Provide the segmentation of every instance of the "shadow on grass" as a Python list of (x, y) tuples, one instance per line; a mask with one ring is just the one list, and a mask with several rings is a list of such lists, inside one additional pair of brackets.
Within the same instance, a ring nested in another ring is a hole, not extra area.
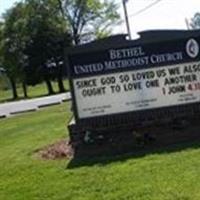
[(200, 141), (198, 142), (186, 142), (179, 144), (172, 144), (167, 146), (161, 147), (157, 146), (153, 147), (154, 146), (148, 147), (135, 149), (135, 151), (133, 152), (122, 153), (117, 155), (116, 154), (105, 156), (101, 156), (78, 158), (73, 158), (67, 166), (67, 169), (79, 168), (80, 167), (97, 165), (101, 165), (103, 166), (109, 164), (113, 162), (121, 162), (125, 161), (129, 159), (135, 159), (144, 157), (149, 155), (158, 154), (168, 154), (183, 151), (181, 150), (192, 149), (199, 149), (200, 147)]
[(43, 95), (34, 96), (30, 96), (25, 98), (26, 97), (19, 97), (15, 99), (13, 98), (9, 98), (0, 100), (0, 103), (4, 103), (15, 102), (22, 100), (31, 100), (31, 99), (44, 97), (51, 96), (47, 94), (43, 94)]
[[(55, 95), (62, 94), (62, 93), (56, 92), (52, 94), (44, 94), (33, 96), (28, 96), (27, 98), (23, 97), (18, 97), (17, 99), (9, 98), (4, 99), (0, 99), (0, 104), (3, 103), (16, 102), (22, 100), (30, 100), (38, 98), (46, 97)], [(69, 90), (68, 90), (64, 91), (66, 92), (62, 92), (65, 93), (69, 92)]]

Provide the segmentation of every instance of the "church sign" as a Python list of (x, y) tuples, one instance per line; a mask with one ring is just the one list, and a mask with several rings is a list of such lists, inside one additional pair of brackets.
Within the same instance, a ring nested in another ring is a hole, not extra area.
[(104, 49), (90, 51), (89, 49), (80, 53), (71, 53), (68, 58), (70, 67), (70, 80), (76, 120), (79, 121), (87, 119), (92, 119), (102, 117), (123, 115), (156, 109), (188, 105), (191, 105), (200, 102), (200, 34), (193, 37), (186, 37), (174, 40), (165, 40), (157, 42), (148, 42), (134, 43), (127, 45), (116, 46)]

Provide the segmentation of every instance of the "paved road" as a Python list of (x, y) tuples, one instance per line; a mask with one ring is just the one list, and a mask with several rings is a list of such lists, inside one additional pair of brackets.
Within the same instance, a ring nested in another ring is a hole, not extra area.
[(59, 104), (63, 102), (63, 101), (70, 100), (71, 98), (71, 96), (69, 92), (67, 93), (56, 95), (45, 97), (38, 98), (29, 100), (23, 100), (15, 102), (12, 102), (0, 104), (0, 118), (9, 117), (14, 115), (17, 114), (25, 112), (38, 110), (39, 108), (52, 105)]

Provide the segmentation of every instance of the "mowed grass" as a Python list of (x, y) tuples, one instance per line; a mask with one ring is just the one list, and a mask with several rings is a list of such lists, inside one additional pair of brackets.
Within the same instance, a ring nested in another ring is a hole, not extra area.
[[(62, 160), (50, 161), (40, 159), (33, 153), (38, 149), (67, 137), (67, 131), (66, 124), (71, 116), (69, 103), (66, 103), (61, 105), (48, 108), (35, 112), (7, 119), (0, 120), (0, 199), (3, 200), (200, 200), (200, 142), (196, 141), (195, 143), (188, 145), (179, 145), (175, 147), (166, 148), (153, 153), (148, 153), (144, 154), (136, 153), (132, 155), (124, 155), (112, 157), (97, 158), (88, 160), (82, 160), (76, 167), (70, 164), (70, 161), (65, 159)], [(68, 168), (69, 164), (72, 168)]]
[[(48, 95), (48, 91), (45, 83), (43, 82), (34, 86), (28, 86), (27, 88), (28, 94), (28, 98), (34, 98), (43, 96)], [(11, 89), (5, 90), (0, 89), (0, 102), (12, 101), (12, 91)], [(18, 85), (17, 90), (19, 98), (20, 99), (24, 98), (23, 95), (23, 91), (21, 85)], [(52, 80), (52, 85), (55, 92), (57, 93), (59, 90), (58, 91), (58, 86), (57, 82), (53, 81)], [(64, 80), (63, 82), (66, 90), (69, 90), (69, 85), (68, 80)]]

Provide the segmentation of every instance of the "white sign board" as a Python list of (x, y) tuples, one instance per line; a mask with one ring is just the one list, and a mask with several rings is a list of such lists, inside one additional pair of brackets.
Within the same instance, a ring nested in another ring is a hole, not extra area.
[(76, 100), (79, 118), (84, 119), (84, 118), (123, 113), (142, 110), (185, 104), (192, 103), (200, 101), (200, 62), (189, 63), (167, 66), (146, 69), (122, 72), (105, 75), (92, 76), (92, 77), (77, 78), (73, 80), (74, 93)]

